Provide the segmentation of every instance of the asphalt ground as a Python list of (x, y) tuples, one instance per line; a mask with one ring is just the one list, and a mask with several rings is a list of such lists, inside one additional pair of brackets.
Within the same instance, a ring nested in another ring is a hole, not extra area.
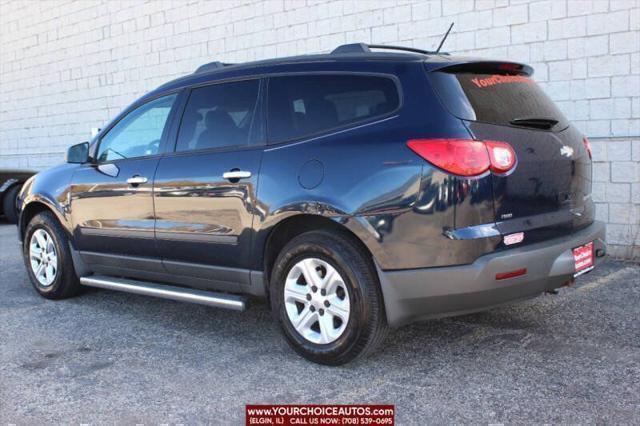
[(245, 403), (370, 403), (395, 404), (398, 424), (487, 423), (591, 423), (640, 424), (640, 265), (609, 261), (580, 279), (574, 288), (488, 312), (409, 325), (392, 333), (381, 350), (369, 358), (336, 369), (312, 364), (294, 354), (283, 341), (264, 303), (255, 302), (247, 312), (240, 313), (110, 291), (89, 289), (74, 299), (55, 302), (40, 298), (32, 288), (22, 262), (14, 225), (0, 226), (0, 423), (34, 424), (55, 423), (180, 423), (243, 424)]

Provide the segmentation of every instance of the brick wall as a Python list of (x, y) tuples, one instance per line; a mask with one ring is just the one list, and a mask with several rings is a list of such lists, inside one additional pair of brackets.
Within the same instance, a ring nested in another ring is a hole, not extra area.
[(61, 161), (67, 145), (88, 139), (90, 128), (101, 126), (132, 100), (167, 80), (193, 71), (198, 65), (213, 60), (236, 62), (279, 56), (328, 51), (340, 44), (357, 41), (406, 45), (429, 49), (435, 47), (451, 21), (456, 24), (444, 48), (453, 53), (530, 62), (536, 70), (535, 77), (569, 117), (592, 140), (594, 151), (594, 191), (598, 217), (609, 223), (608, 232), (614, 255), (640, 258), (640, 7), (639, 0), (547, 1), (486, 0), (398, 1), (347, 0), (187, 1), (0, 1), (0, 167), (44, 168)]

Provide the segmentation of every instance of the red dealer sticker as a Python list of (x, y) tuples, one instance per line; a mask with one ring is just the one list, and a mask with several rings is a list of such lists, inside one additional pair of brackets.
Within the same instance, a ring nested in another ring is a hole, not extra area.
[(484, 78), (472, 78), (471, 81), (474, 84), (479, 88), (485, 88), (501, 84), (518, 83), (533, 83), (532, 79), (526, 76), (518, 75), (505, 75), (495, 74)]
[(575, 272), (574, 276), (577, 276), (589, 271), (589, 270), (593, 269), (594, 262), (593, 245), (593, 241), (582, 246), (577, 247), (573, 249), (573, 255), (575, 263)]
[(395, 425), (395, 410), (393, 405), (246, 405), (246, 425)]

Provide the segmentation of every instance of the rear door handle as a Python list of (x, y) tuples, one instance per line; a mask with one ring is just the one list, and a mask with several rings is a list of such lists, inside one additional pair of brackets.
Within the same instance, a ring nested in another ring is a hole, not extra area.
[(223, 173), (223, 179), (234, 180), (250, 178), (252, 174), (251, 173), (250, 171), (234, 170), (232, 170), (227, 172)]
[(137, 176), (133, 176), (127, 179), (127, 184), (135, 186), (149, 182), (147, 178), (142, 176), (136, 175)]

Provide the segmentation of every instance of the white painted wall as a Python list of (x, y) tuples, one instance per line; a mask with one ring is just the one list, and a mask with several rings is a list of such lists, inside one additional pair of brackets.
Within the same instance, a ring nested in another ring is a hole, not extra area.
[(190, 1), (185, 0), (125, 1), (0, 0), (0, 167), (45, 168), (61, 161), (67, 145), (88, 139), (91, 127), (100, 127), (134, 99), (169, 79), (194, 71), (198, 65), (214, 60), (237, 62), (280, 56), (328, 51), (340, 44), (356, 41), (405, 45), (433, 49), (451, 21), (456, 25), (444, 48), (452, 53), (525, 61), (536, 69), (535, 77), (564, 111), (592, 140), (595, 158), (594, 192), (599, 218), (609, 222), (609, 239), (617, 255), (640, 258), (640, 53), (640, 0), (545, 1), (489, 0), (336, 0)]

